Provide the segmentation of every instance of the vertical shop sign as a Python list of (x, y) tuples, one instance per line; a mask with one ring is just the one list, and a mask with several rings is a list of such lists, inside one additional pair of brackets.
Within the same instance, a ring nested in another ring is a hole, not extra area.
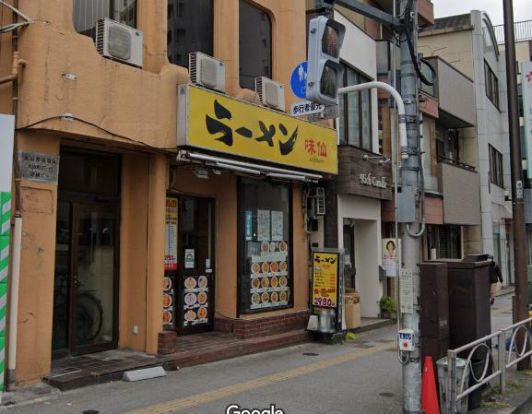
[(10, 115), (0, 115), (0, 392), (4, 390), (5, 354), (6, 333), (5, 329), (6, 325), (8, 280), (9, 252), (10, 247), (11, 209), (12, 161), (13, 157), (14, 131), (15, 117)]
[(312, 280), (312, 304), (317, 307), (334, 308), (338, 307), (338, 291), (339, 269), (339, 253), (334, 253), (314, 252), (313, 255)]
[(177, 198), (167, 197), (166, 200), (166, 233), (165, 256), (165, 271), (173, 271), (177, 270), (177, 262), (178, 264), (177, 255), (178, 252), (177, 239), (178, 202)]
[(176, 325), (175, 316), (175, 298), (176, 276), (178, 261), (177, 255), (178, 253), (177, 237), (178, 209), (178, 199), (174, 197), (166, 197), (166, 204), (165, 227), (166, 236), (165, 243), (165, 260), (164, 265), (165, 271), (163, 291), (163, 321), (165, 330), (174, 330)]
[(532, 180), (532, 62), (522, 63), (521, 72), (521, 82), (523, 101), (524, 131), (524, 135), (523, 139), (526, 144), (527, 174), (528, 178)]

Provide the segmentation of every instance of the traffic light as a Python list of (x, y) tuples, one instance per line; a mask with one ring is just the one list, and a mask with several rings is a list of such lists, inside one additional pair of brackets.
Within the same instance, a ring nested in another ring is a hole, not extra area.
[(341, 49), (345, 34), (345, 26), (335, 21), (324, 16), (318, 16), (309, 21), (309, 36), (308, 69), (306, 95), (306, 99), (328, 106), (337, 104), (337, 91), (341, 81), (343, 73), (343, 68), (339, 62), (340, 49)]

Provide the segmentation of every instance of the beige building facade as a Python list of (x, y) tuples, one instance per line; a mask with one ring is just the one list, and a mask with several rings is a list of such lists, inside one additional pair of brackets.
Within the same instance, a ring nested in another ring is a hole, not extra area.
[[(188, 68), (169, 62), (169, 3), (165, 0), (128, 2), (135, 17), (136, 29), (143, 33), (142, 68), (102, 57), (91, 37), (74, 26), (74, 15), (83, 11), (83, 0), (14, 0), (15, 6), (35, 21), (18, 31), (18, 39), (5, 33), (0, 39), (2, 49), (0, 72), (10, 73), (15, 51), (25, 60), (15, 84), (7, 83), (0, 86), (0, 108), (3, 113), (16, 113), (16, 151), (22, 159), (42, 158), (59, 166), (58, 175), (38, 180), (23, 172), (33, 167), (20, 161), (13, 187), (14, 210), (22, 217), (22, 234), (16, 376), (16, 383), (32, 383), (50, 373), (53, 358), (113, 348), (124, 348), (155, 354), (161, 351), (160, 336), (187, 333), (205, 322), (205, 329), (230, 331), (242, 337), (261, 335), (260, 321), (268, 317), (271, 333), (305, 325), (308, 309), (307, 236), (305, 232), (303, 204), (305, 185), (290, 178), (291, 173), (309, 174), (314, 169), (285, 164), (289, 177), (282, 180), (254, 179), (242, 171), (177, 162), (177, 85), (189, 82)], [(256, 92), (242, 86), (239, 43), (240, 11), (246, 6), (266, 17), (270, 32), (269, 73), (260, 73), (288, 86), (292, 69), (305, 59), (305, 5), (304, 1), (265, 0), (255, 1), (215, 0), (202, 3), (212, 7), (212, 55), (225, 63), (226, 94), (246, 104), (260, 116), (270, 116), (277, 120), (282, 114), (260, 107)], [(270, 242), (269, 278), (263, 275), (261, 282), (280, 287), (265, 300), (260, 299), (263, 308), (253, 309), (256, 298), (246, 287), (246, 262), (256, 256), (238, 257), (239, 247), (261, 248), (266, 239)], [(277, 220), (276, 234), (257, 241), (254, 234), (265, 211), (272, 211), (271, 220)], [(280, 205), (269, 205), (256, 190), (279, 193)], [(274, 168), (259, 148), (249, 162)], [(12, 23), (12, 15), (4, 9), (2, 25)], [(328, 128), (315, 127), (315, 136), (331, 134)], [(296, 99), (284, 88), (287, 107)], [(221, 155), (225, 159), (245, 161), (245, 157)], [(176, 248), (175, 258), (168, 260), (168, 249)], [(216, 150), (208, 152), (210, 156), (221, 156)]]

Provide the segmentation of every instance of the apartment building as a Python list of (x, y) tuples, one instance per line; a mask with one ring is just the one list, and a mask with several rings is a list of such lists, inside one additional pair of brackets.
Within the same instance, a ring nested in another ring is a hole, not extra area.
[[(529, 164), (527, 158), (531, 155), (528, 148), (530, 144), (526, 142), (527, 140), (525, 133), (525, 121), (526, 111), (524, 107), (523, 96), (524, 87), (522, 80), (524, 78), (528, 84), (527, 72), (525, 65), (530, 69), (532, 60), (532, 21), (528, 21), (516, 22), (514, 28), (516, 59), (519, 71), (518, 78), (519, 107), (520, 115), (521, 148), (522, 152), (524, 175), (523, 180), (524, 184), (525, 206), (525, 220), (527, 227), (528, 262), (529, 274), (529, 280), (532, 281), (532, 186), (529, 178), (530, 172)], [(504, 25), (495, 26), (495, 34), (501, 50), (505, 49)], [(532, 293), (532, 283), (530, 290)]]
[[(439, 57), (438, 69), (443, 66), (445, 62), (472, 82), (474, 90), (474, 101), (468, 98), (455, 106), (455, 113), (459, 107), (462, 120), (474, 109), (474, 117), (468, 115), (469, 123), (464, 129), (460, 129), (457, 140), (447, 136), (446, 140), (453, 147), (453, 142), (458, 142), (458, 150), (449, 150), (443, 144), (444, 156), (447, 160), (452, 153), (453, 162), (457, 155), (463, 159), (478, 172), (480, 183), (480, 232), (469, 221), (465, 234), (463, 253), (483, 252), (493, 254), (503, 272), (504, 283), (512, 283), (512, 260), (511, 207), (508, 198), (510, 183), (510, 176), (505, 61), (497, 43), (493, 26), (487, 14), (479, 11), (473, 11), (467, 14), (436, 19), (435, 24), (421, 32), (418, 46), (421, 53), (428, 57)], [(467, 206), (463, 197), (469, 200), (476, 197), (473, 192), (478, 191), (476, 187), (464, 188), (462, 196), (454, 200), (456, 206), (461, 209)], [(440, 91), (446, 91), (451, 84), (443, 78), (439, 79)]]
[[(336, 131), (289, 117), (284, 112), (296, 98), (272, 84), (274, 100), (267, 109), (255, 89), (255, 78), (270, 78), (288, 86), (291, 72), (306, 57), (305, 2), (277, 0), (155, 0), (151, 1), (17, 0), (17, 7), (35, 22), (19, 30), (18, 38), (3, 33), (1, 43), (0, 72), (10, 73), (15, 51), (27, 62), (16, 83), (0, 86), (1, 112), (16, 113), (16, 150), (18, 161), (14, 183), (13, 209), (22, 217), (22, 233), (16, 379), (20, 384), (36, 381), (50, 373), (53, 359), (122, 347), (151, 354), (167, 351), (180, 335), (217, 329), (245, 339), (305, 327), (308, 313), (308, 240), (305, 232), (303, 202), (307, 182), (328, 180), (337, 173)], [(200, 51), (207, 56), (196, 55), (189, 77), (189, 53)], [(13, 23), (13, 15), (4, 8), (3, 25)], [(122, 25), (100, 19), (111, 18)]]

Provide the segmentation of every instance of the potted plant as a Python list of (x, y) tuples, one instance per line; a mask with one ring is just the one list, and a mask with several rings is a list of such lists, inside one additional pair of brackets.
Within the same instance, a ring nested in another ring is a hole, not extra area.
[(379, 302), (381, 317), (381, 318), (390, 319), (396, 319), (397, 305), (396, 301), (392, 298), (388, 296), (383, 296)]

